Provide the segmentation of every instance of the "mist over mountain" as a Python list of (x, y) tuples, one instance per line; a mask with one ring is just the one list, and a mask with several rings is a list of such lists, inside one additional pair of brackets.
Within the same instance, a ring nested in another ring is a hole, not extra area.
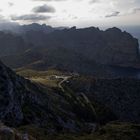
[(20, 25), (17, 23), (13, 22), (9, 22), (3, 21), (4, 22), (0, 22), (0, 31), (10, 31), (15, 32), (19, 29)]
[(43, 24), (42, 25), (37, 23), (34, 23), (25, 25), (21, 25), (15, 22), (0, 22), (0, 31), (9, 32), (21, 34), (25, 33), (29, 31), (41, 31), (45, 33), (49, 33), (54, 31), (55, 30), (61, 30), (65, 28), (69, 28), (67, 27), (62, 27), (64, 26), (60, 27), (53, 27), (49, 25)]
[[(48, 33), (57, 29), (61, 29), (60, 30), (67, 28), (72, 28), (67, 26), (53, 27), (49, 25), (43, 24), (42, 25), (37, 23), (28, 24), (24, 25), (21, 25), (15, 22), (0, 22), (0, 31), (11, 31), (15, 33), (24, 33), (31, 30), (36, 31), (42, 31), (47, 33), (48, 31)], [(138, 39), (140, 39), (140, 26), (117, 26), (120, 28), (125, 31), (126, 31), (131, 34)], [(110, 27), (103, 27), (102, 25), (101, 29), (105, 29), (104, 30)]]

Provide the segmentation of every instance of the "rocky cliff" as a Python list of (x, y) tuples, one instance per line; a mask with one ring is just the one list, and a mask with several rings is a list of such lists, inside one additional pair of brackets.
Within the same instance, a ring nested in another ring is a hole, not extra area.
[(55, 38), (53, 40), (59, 44), (55, 45), (57, 47), (61, 45), (69, 49), (71, 49), (81, 54), (87, 58), (101, 64), (114, 65), (123, 65), (132, 64), (136, 63), (139, 59), (139, 53), (138, 49), (139, 45), (138, 44), (138, 40), (132, 37), (129, 33), (125, 32), (123, 32), (119, 29), (115, 27), (113, 28), (107, 29), (106, 31), (102, 31), (97, 28), (91, 27), (90, 28), (80, 29), (73, 28), (69, 29), (66, 29), (62, 31), (56, 31), (48, 36), (48, 42), (50, 42), (49, 39)]
[(28, 134), (26, 133), (21, 133), (15, 129), (13, 128), (8, 127), (1, 123), (0, 124), (0, 140), (37, 140)]
[[(118, 65), (116, 64), (125, 65), (130, 65), (139, 61), (139, 48), (138, 40), (134, 38), (128, 33), (124, 31), (124, 32), (117, 28), (110, 28), (105, 31), (103, 37), (104, 35), (106, 39), (105, 39), (108, 43), (107, 42), (107, 47), (104, 51), (104, 53), (101, 58), (103, 62), (113, 65)], [(103, 60), (104, 58), (104, 62)]]

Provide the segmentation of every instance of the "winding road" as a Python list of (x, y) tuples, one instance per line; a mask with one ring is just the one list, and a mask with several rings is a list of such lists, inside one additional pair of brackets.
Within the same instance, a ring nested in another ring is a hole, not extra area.
[(62, 85), (64, 82), (68, 81), (68, 79), (69, 79), (73, 76), (58, 76), (59, 79), (64, 79), (58, 83), (58, 87), (61, 88), (62, 91), (64, 92), (65, 91)]

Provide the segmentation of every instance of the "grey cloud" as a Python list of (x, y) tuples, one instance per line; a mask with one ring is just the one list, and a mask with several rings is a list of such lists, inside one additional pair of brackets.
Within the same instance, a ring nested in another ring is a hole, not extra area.
[(0, 23), (2, 19), (3, 20), (4, 20), (4, 16), (2, 15), (0, 15)]
[(46, 5), (38, 6), (33, 8), (32, 11), (36, 13), (54, 13), (55, 12), (55, 8), (51, 6), (49, 6), (45, 4)]
[(109, 18), (110, 17), (114, 17), (119, 15), (121, 13), (117, 11), (116, 11), (112, 13), (105, 16), (105, 17)]
[(31, 0), (34, 1), (46, 1), (44, 2), (51, 1), (58, 1), (56, 2), (63, 1), (67, 1), (65, 0)]
[(89, 2), (90, 4), (99, 3), (101, 1), (99, 0), (90, 0)]
[(8, 5), (11, 7), (15, 4), (11, 2), (8, 2)]
[(69, 14), (68, 17), (71, 19), (78, 19), (78, 17), (74, 15)]
[(7, 20), (0, 20), (0, 30), (10, 30), (15, 31), (15, 29), (19, 24), (15, 22), (11, 22)]
[(133, 13), (136, 13), (140, 11), (140, 8), (134, 8), (133, 11)]
[(11, 20), (16, 21), (21, 21), (19, 20), (24, 21), (39, 21), (46, 20), (52, 18), (49, 16), (40, 15), (32, 14), (28, 14), (26, 15), (17, 16), (15, 15), (11, 16)]
[[(65, 1), (71, 1), (69, 0), (31, 0), (34, 1), (46, 1), (44, 2), (51, 1), (58, 1), (56, 2)], [(75, 1), (84, 1), (82, 0), (72, 0)]]

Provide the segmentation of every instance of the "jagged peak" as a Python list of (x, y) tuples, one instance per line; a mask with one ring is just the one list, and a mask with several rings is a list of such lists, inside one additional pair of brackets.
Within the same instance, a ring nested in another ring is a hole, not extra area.
[(116, 27), (111, 27), (113, 28), (109, 28), (105, 31), (117, 32), (122, 32), (121, 29), (120, 29)]

